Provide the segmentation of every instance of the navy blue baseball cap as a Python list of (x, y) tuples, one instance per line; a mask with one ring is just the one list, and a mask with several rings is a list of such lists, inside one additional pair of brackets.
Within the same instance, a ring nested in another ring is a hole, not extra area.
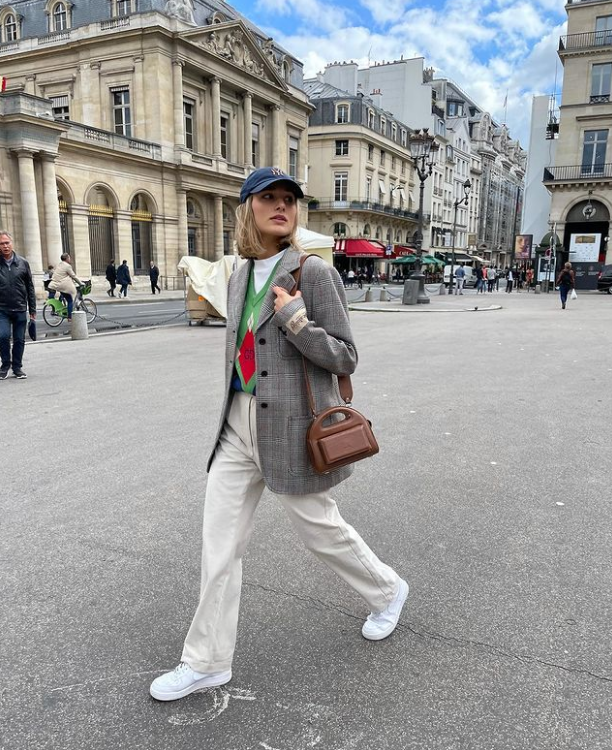
[(292, 177), (283, 172), (282, 170), (276, 167), (264, 167), (256, 170), (249, 175), (243, 184), (240, 193), (240, 203), (245, 203), (249, 195), (260, 192), (274, 184), (280, 182), (288, 183), (287, 187), (294, 193), (297, 198), (303, 199), (304, 195), (299, 183)]

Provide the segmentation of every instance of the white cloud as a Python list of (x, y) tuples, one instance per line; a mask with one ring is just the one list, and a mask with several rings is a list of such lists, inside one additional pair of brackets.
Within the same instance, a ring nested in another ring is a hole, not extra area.
[[(331, 61), (352, 60), (366, 66), (369, 57), (372, 61), (389, 61), (403, 57), (423, 56), (427, 66), (454, 80), (481, 106), (491, 112), (496, 119), (503, 120), (505, 115), (503, 103), (508, 90), (508, 122), (512, 136), (527, 146), (528, 128), (532, 96), (551, 91), (556, 73), (560, 82), (562, 70), (556, 54), (558, 38), (564, 31), (564, 0), (484, 0), (479, 5), (470, 0), (444, 0), (440, 6), (415, 7), (410, 0), (360, 0), (360, 6), (352, 5), (349, 10), (336, 5), (324, 5), (322, 0), (258, 0), (258, 7), (265, 7), (279, 15), (286, 13), (296, 20), (290, 33), (270, 31), (282, 45), (304, 62), (306, 76), (313, 76)], [(355, 16), (361, 6), (360, 20)], [(371, 14), (371, 25), (366, 21)]]

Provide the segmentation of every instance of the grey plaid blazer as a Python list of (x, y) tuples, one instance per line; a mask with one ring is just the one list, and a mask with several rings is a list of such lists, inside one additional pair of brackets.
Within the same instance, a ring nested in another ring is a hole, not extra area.
[[(313, 255), (304, 265), (300, 285), (302, 297), (289, 302), (280, 312), (274, 313), (275, 296), (271, 288), (264, 299), (255, 335), (257, 374), (257, 439), (263, 477), (267, 488), (278, 494), (307, 494), (325, 490), (341, 482), (352, 473), (353, 466), (343, 467), (327, 475), (318, 475), (312, 470), (306, 447), (306, 431), (312, 421), (304, 378), (302, 354), (306, 357), (309, 375), (317, 410), (343, 403), (339, 393), (336, 375), (353, 374), (357, 363), (357, 355), (349, 323), (344, 287), (337, 271), (320, 258)], [(226, 392), (214, 446), (207, 467), (209, 471), (230, 405), (230, 385), (236, 353), (236, 342), (252, 261), (248, 261), (235, 271), (229, 280), (225, 373)], [(270, 286), (280, 286), (291, 292), (296, 282), (292, 274), (299, 266), (300, 252), (288, 247)], [(286, 324), (305, 307), (308, 322), (296, 335)]]

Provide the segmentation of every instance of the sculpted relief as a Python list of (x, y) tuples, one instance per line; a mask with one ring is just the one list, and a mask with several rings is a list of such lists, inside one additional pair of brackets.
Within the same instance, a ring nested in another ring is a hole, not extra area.
[[(205, 36), (202, 45), (217, 55), (239, 65), (255, 76), (264, 77), (265, 69), (257, 54), (245, 42), (244, 34), (238, 29), (230, 29), (228, 30), (213, 30)], [(268, 38), (262, 47), (262, 53), (277, 72), (282, 73), (282, 67), (278, 61), (272, 45), (272, 40)]]
[(189, 23), (195, 24), (193, 3), (192, 0), (167, 0), (165, 7), (165, 11), (169, 16), (178, 18)]

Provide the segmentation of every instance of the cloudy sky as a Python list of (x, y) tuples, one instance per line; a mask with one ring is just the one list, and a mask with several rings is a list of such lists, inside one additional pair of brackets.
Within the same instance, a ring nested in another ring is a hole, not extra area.
[(432, 66), (441, 74), (451, 78), (472, 95), (476, 102), (500, 120), (504, 121), (504, 99), (508, 91), (508, 109), (507, 120), (512, 136), (521, 140), (523, 147), (527, 148), (532, 95), (553, 92), (556, 74), (558, 92), (562, 78), (562, 69), (556, 54), (559, 36), (565, 33), (564, 0), (436, 0), (430, 3), (417, 0), (256, 0), (232, 0), (231, 4), (304, 62), (306, 76), (313, 76), (329, 62), (352, 59), (365, 66), (368, 61), (389, 61), (401, 57), (424, 56), (427, 66)]

